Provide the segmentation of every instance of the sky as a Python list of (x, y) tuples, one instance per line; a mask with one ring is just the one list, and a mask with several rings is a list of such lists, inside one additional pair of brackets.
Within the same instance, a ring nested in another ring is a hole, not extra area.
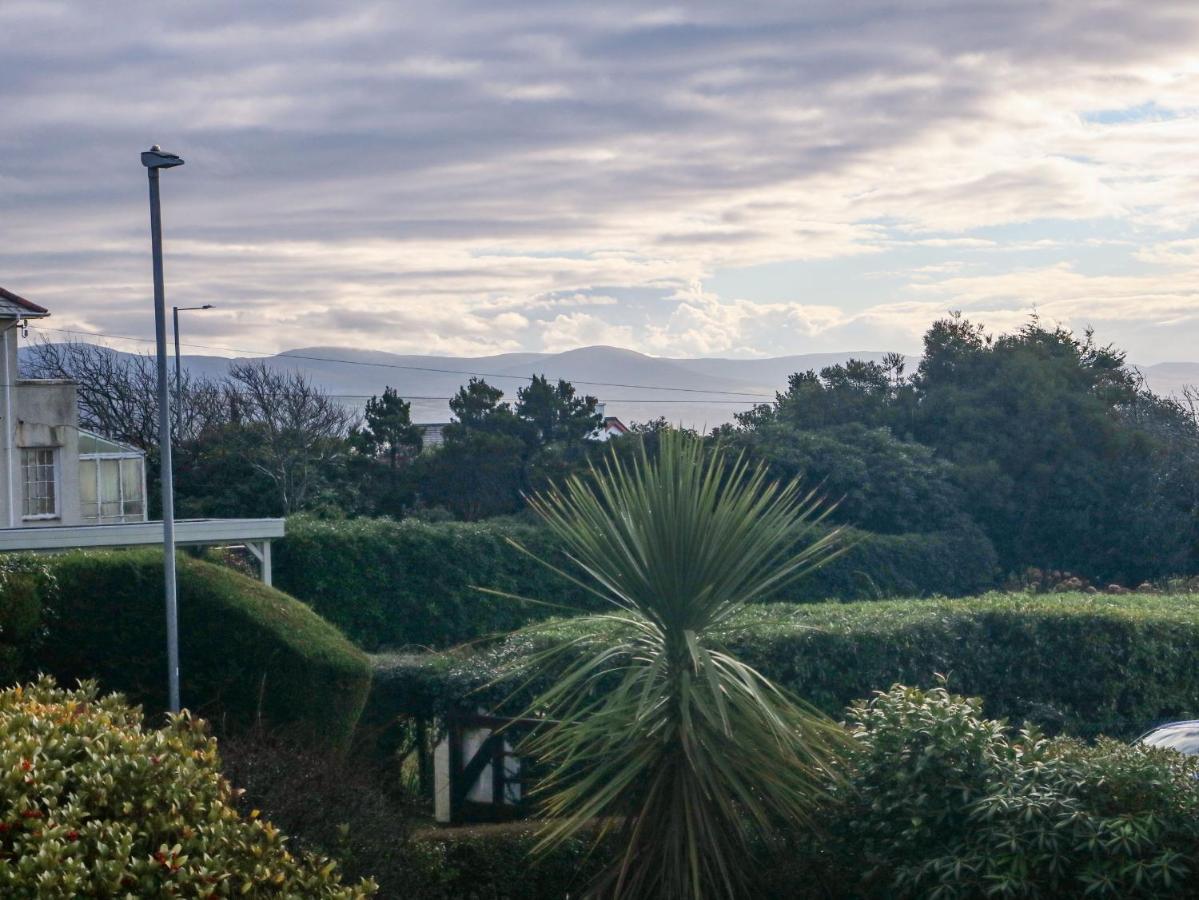
[(50, 327), (141, 337), (153, 335), (145, 173), (137, 155), (153, 142), (185, 157), (186, 165), (162, 175), (168, 304), (217, 307), (186, 314), (185, 345), (257, 352), (316, 345), (469, 356), (611, 344), (661, 356), (756, 357), (843, 350), (919, 350), (922, 331), (953, 309), (999, 333), (1017, 328), (1033, 314), (1123, 347), (1138, 364), (1199, 358), (1199, 3), (1101, 0), (967, 2), (593, 3), (475, 0), (415, 4), (347, 2), (0, 2), (0, 285), (52, 309)]

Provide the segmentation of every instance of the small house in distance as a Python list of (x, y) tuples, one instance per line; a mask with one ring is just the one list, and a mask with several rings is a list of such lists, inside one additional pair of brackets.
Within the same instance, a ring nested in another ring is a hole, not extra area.
[(606, 442), (621, 435), (629, 433), (629, 429), (619, 418), (606, 415), (606, 404), (598, 403), (596, 409), (597, 414), (602, 418), (601, 426), (590, 436), (591, 440)]
[[(605, 415), (605, 403), (597, 403), (596, 412), (602, 419), (600, 426), (588, 436), (589, 440), (605, 442), (615, 437), (628, 433), (629, 429), (619, 418)], [(445, 428), (453, 422), (438, 422), (434, 423), (415, 423), (422, 433), (422, 452), (427, 452), (441, 448), (445, 442)]]

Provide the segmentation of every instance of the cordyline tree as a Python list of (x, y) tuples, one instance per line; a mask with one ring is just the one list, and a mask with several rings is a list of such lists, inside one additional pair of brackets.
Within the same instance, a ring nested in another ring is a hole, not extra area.
[(572, 564), (568, 576), (608, 605), (608, 612), (572, 618), (567, 629), (539, 633), (551, 646), (522, 663), (527, 671), (549, 676), (553, 686), (531, 703), (529, 715), (544, 715), (547, 722), (522, 749), (555, 766), (536, 792), (549, 822), (539, 848), (544, 851), (597, 825), (602, 835), (616, 831), (622, 851), (590, 887), (592, 897), (679, 900), (749, 897), (756, 837), (807, 826), (826, 785), (837, 780), (836, 761), (845, 740), (841, 728), (733, 656), (726, 645), (747, 605), (773, 593), (834, 554), (838, 532), (816, 527), (824, 516), (817, 503), (794, 482), (784, 486), (767, 479), (766, 471), (706, 450), (700, 437), (665, 431), (653, 458), (644, 451), (629, 464), (613, 452), (602, 466), (530, 501), (535, 511), (562, 544)]

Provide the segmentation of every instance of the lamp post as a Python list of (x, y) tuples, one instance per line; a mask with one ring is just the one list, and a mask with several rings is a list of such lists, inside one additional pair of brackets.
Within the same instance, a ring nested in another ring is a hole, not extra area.
[(170, 712), (179, 712), (180, 706), (177, 596), (170, 419), (170, 394), (167, 374), (165, 320), (165, 298), (163, 271), (159, 185), (159, 170), (183, 165), (184, 161), (177, 155), (163, 152), (157, 144), (141, 154), (141, 161), (148, 171), (157, 354), (157, 375), (162, 502), (169, 703)]
[(181, 435), (182, 429), (182, 414), (181, 391), (182, 387), (181, 372), (181, 362), (179, 324), (179, 319), (178, 315), (180, 311), (187, 311), (208, 310), (214, 308), (213, 304), (205, 304), (201, 306), (181, 307), (172, 307), (173, 313), (173, 335), (174, 339), (176, 386), (176, 432)]

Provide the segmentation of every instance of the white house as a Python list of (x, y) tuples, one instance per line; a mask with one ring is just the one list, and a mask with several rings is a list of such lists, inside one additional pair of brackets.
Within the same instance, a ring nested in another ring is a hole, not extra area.
[(8, 528), (146, 521), (144, 453), (79, 430), (76, 385), (70, 380), (35, 380), (19, 378), (18, 337), (25, 322), (50, 315), (46, 309), (0, 287), (0, 362), (4, 366), (3, 395), (0, 399), (4, 469), (0, 482), (0, 518)]
[(629, 429), (619, 418), (606, 415), (606, 404), (598, 403), (596, 409), (598, 415), (602, 417), (602, 422), (599, 428), (590, 435), (590, 439), (603, 442), (609, 441), (614, 437), (629, 433)]
[[(0, 410), (3, 471), (0, 475), (0, 551), (61, 550), (76, 547), (118, 547), (162, 543), (162, 524), (148, 522), (144, 452), (78, 428), (77, 386), (70, 380), (36, 380), (19, 378), (18, 338), (26, 321), (50, 315), (46, 309), (0, 287), (0, 361), (4, 374)], [(263, 580), (271, 583), (270, 542), (285, 535), (283, 519), (178, 520), (175, 535), (180, 545), (245, 545), (260, 562)]]

